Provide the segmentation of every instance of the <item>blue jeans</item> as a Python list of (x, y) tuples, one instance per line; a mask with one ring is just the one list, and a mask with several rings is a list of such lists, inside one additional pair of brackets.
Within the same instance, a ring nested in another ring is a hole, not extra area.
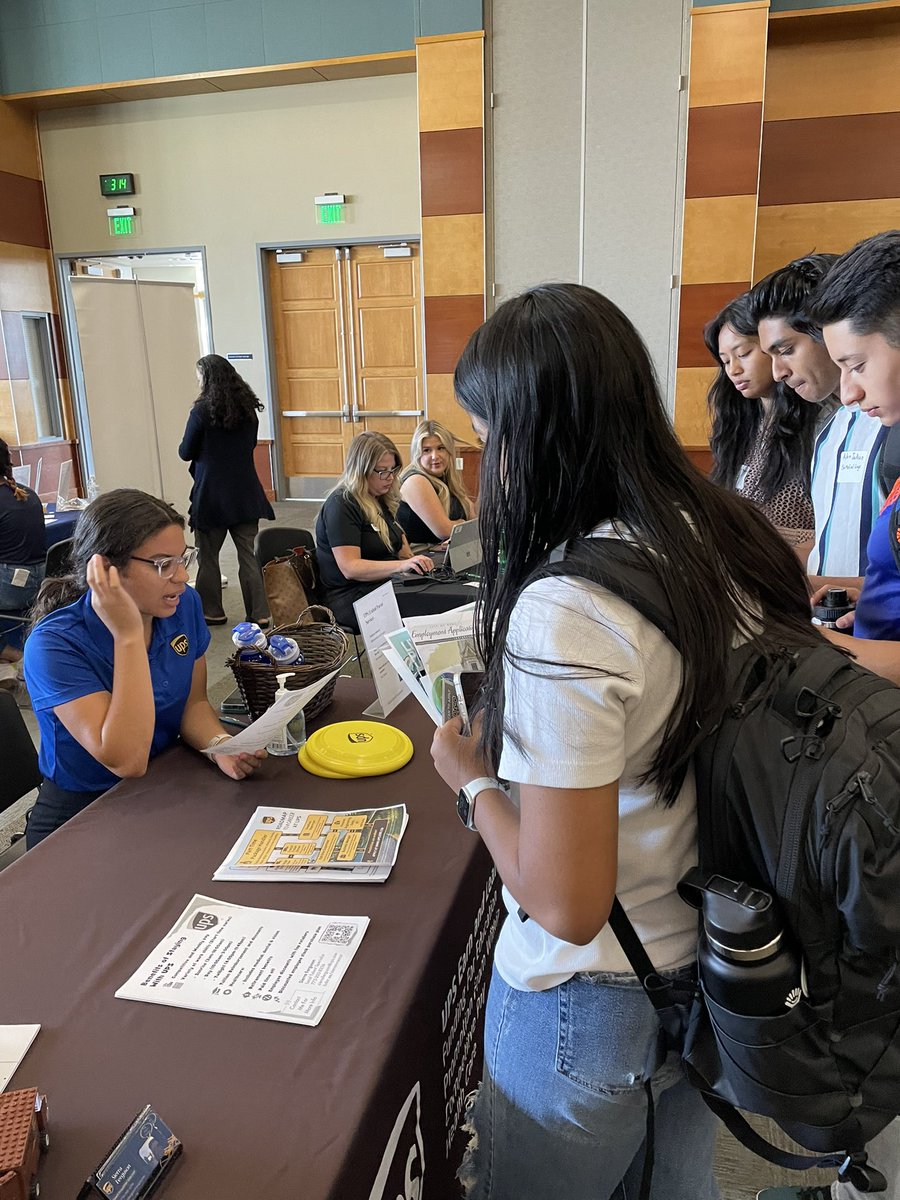
[[(546, 992), (524, 992), (510, 988), (494, 970), (486, 1012), (484, 1081), (469, 1115), (474, 1138), (458, 1175), (471, 1200), (635, 1200), (642, 1172), (647, 1113), (644, 1067), (657, 1036), (658, 1020), (637, 979), (625, 974), (581, 974)], [(719, 1200), (712, 1170), (717, 1121), (685, 1079), (677, 1056), (672, 1056), (651, 1078), (655, 1109), (653, 1200)]]
[[(45, 567), (43, 561), (20, 568), (13, 564), (0, 563), (0, 610), (8, 612), (21, 612), (23, 617), (34, 601), (44, 576)], [(16, 621), (8, 621), (0, 619), (0, 649), (7, 644), (21, 649), (24, 639), (24, 624)], [(14, 573), (20, 569), (28, 570), (29, 574), (27, 582), (22, 586), (13, 585)]]

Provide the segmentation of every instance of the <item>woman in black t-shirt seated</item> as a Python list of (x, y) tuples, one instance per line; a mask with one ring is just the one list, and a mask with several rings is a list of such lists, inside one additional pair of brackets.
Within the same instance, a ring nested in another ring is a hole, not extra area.
[(347, 451), (344, 473), (327, 498), (317, 518), (316, 539), (319, 568), (328, 603), (340, 623), (355, 627), (354, 602), (395, 574), (403, 572), (425, 575), (434, 568), (431, 559), (423, 555), (413, 555), (403, 531), (395, 519), (399, 500), (396, 480), (401, 467), (401, 459), (393, 442), (381, 433), (365, 432), (354, 438)]
[[(6, 442), (0, 438), (0, 610), (24, 614), (33, 602), (44, 576), (44, 562), (46, 551), (46, 535), (42, 503), (35, 492), (17, 482), (13, 476), (10, 451)], [(0, 621), (0, 663), (18, 662), (22, 657), (22, 623)], [(8, 667), (0, 671), (0, 685), (9, 685), (11, 680)]]
[(410, 448), (410, 463), (400, 475), (400, 503), (396, 516), (411, 544), (440, 542), (449, 538), (454, 526), (473, 517), (474, 507), (464, 488), (456, 463), (454, 439), (450, 431), (439, 422), (428, 420), (419, 423), (414, 432)]

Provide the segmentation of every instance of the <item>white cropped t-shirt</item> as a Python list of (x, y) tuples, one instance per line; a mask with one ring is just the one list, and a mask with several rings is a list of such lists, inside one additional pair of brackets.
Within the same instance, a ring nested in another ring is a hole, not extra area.
[[(631, 606), (602, 587), (585, 580), (564, 576), (538, 581), (522, 591), (509, 623), (508, 649), (528, 662), (526, 671), (507, 662), (505, 673), (505, 723), (518, 734), (521, 749), (505, 738), (499, 771), (516, 799), (518, 783), (575, 789), (601, 786), (619, 779), (619, 826), (617, 893), (657, 971), (681, 967), (695, 958), (698, 916), (677, 896), (676, 883), (696, 861), (696, 809), (693, 771), (689, 771), (676, 804), (667, 808), (657, 801), (655, 789), (637, 781), (653, 760), (681, 681), (681, 656), (660, 631)], [(629, 973), (631, 969), (609, 925), (589, 944), (580, 947), (551, 936), (534, 919), (520, 920), (517, 900), (504, 887), (503, 895), (508, 914), (498, 939), (494, 963), (507, 984), (521, 990), (546, 990), (581, 972)], [(611, 674), (594, 675), (547, 663), (601, 668)], [(594, 536), (617, 536), (609, 525), (596, 529)]]

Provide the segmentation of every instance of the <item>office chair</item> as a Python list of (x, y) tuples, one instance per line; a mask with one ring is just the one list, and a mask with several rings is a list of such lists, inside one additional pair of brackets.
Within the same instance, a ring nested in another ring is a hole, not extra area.
[(71, 553), (74, 539), (68, 538), (55, 543), (47, 549), (45, 561), (45, 578), (57, 578), (67, 574), (70, 568)]
[[(37, 752), (15, 700), (11, 694), (0, 690), (0, 743), (4, 748), (4, 769), (0, 776), (0, 811), (6, 810), (41, 783)], [(20, 835), (9, 848), (0, 853), (0, 871), (9, 865), (25, 852), (25, 838)]]

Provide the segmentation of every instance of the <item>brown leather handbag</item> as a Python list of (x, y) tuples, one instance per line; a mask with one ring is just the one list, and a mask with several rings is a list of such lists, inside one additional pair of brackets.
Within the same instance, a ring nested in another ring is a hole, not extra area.
[(274, 626), (297, 623), (311, 624), (315, 618), (309, 613), (310, 606), (317, 603), (317, 573), (314, 558), (307, 547), (299, 546), (286, 555), (277, 557), (264, 565), (263, 572), (264, 586)]

